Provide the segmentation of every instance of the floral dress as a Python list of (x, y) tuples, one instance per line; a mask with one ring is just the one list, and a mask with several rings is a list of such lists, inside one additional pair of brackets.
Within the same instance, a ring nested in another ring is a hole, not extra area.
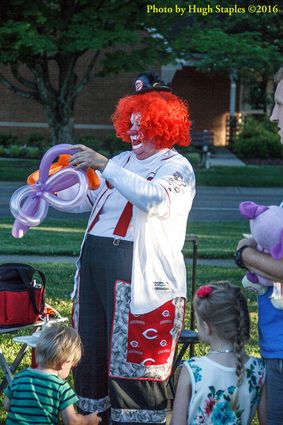
[(192, 396), (188, 413), (188, 425), (246, 425), (250, 424), (260, 400), (261, 390), (265, 380), (265, 368), (263, 360), (251, 356), (245, 365), (246, 373), (244, 380), (239, 389), (239, 401), (236, 410), (232, 410), (230, 406), (231, 397), (236, 388), (236, 368), (226, 367), (205, 357), (194, 357), (184, 363), (190, 375), (192, 384)]

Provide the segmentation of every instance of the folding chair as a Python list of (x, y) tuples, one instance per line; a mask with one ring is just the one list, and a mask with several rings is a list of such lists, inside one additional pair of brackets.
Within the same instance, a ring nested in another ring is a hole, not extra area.
[[(30, 347), (34, 347), (32, 335), (26, 336), (12, 336), (15, 334), (19, 334), (21, 330), (25, 329), (29, 330), (29, 334), (40, 331), (41, 327), (47, 322), (44, 320), (40, 320), (32, 324), (25, 325), (6, 328), (0, 328), (0, 335), (7, 334), (13, 337), (13, 341), (21, 344), (16, 356), (10, 365), (9, 364), (0, 346), (0, 367), (4, 373), (4, 377), (0, 383), (0, 394), (4, 389), (11, 381), (13, 377), (24, 357), (26, 353)], [(60, 316), (60, 315), (57, 311), (53, 309), (58, 314), (57, 318), (51, 318), (50, 320), (47, 318), (50, 324), (65, 321), (68, 319)]]
[[(195, 322), (194, 311), (191, 305), (190, 314), (190, 329), (183, 329), (180, 337), (178, 343), (180, 347), (179, 353), (176, 352), (175, 357), (173, 363), (171, 376), (169, 382), (170, 389), (174, 398), (175, 392), (174, 375), (177, 369), (181, 362), (184, 355), (188, 348), (190, 348), (190, 357), (194, 356), (194, 345), (199, 342), (198, 333), (194, 331), (195, 327)], [(191, 298), (192, 300), (195, 291), (196, 283), (196, 276), (197, 256), (198, 238), (196, 235), (190, 234), (186, 236), (185, 241), (192, 242), (193, 249), (192, 262), (191, 287)]]

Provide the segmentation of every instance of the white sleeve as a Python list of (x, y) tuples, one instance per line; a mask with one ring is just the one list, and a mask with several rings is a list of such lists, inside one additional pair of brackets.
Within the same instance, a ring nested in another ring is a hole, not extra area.
[[(105, 185), (104, 179), (100, 179), (101, 183), (98, 189), (94, 190), (88, 190), (86, 198), (80, 203), (80, 205), (70, 211), (72, 213), (77, 213), (88, 212), (92, 210), (94, 203), (102, 189)], [(67, 200), (74, 198), (78, 190), (78, 186), (74, 184), (74, 186), (68, 188), (57, 193), (57, 195), (60, 199)]]
[(181, 195), (191, 191), (192, 183), (194, 189), (194, 175), (192, 171), (188, 166), (181, 163), (182, 170), (180, 170), (180, 163), (174, 165), (169, 162), (160, 168), (153, 180), (149, 181), (122, 167), (110, 160), (102, 173), (102, 177), (106, 179), (112, 185), (128, 200), (135, 206), (149, 215), (153, 215), (166, 218), (169, 214), (172, 197)]

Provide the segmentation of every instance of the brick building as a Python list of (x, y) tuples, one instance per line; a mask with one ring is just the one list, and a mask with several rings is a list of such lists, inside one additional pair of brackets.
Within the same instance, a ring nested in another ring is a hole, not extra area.
[[(193, 126), (194, 130), (209, 130), (214, 132), (214, 145), (225, 145), (227, 141), (226, 135), (227, 119), (229, 115), (230, 81), (229, 77), (217, 76), (210, 77), (197, 71), (191, 66), (174, 67), (166, 66), (157, 70), (166, 82), (172, 80), (172, 85), (175, 93), (188, 101)], [(136, 74), (123, 72), (118, 75), (109, 77), (97, 77), (89, 83), (77, 100), (75, 108), (75, 134), (78, 136), (91, 134), (99, 138), (104, 138), (110, 134), (114, 134), (110, 118), (118, 99), (132, 90), (132, 83)], [(48, 126), (41, 105), (34, 101), (17, 95), (0, 84), (0, 97), (2, 101), (2, 108), (0, 108), (0, 133), (6, 133), (25, 136), (34, 132), (48, 134)], [(1, 71), (7, 72), (3, 66)]]

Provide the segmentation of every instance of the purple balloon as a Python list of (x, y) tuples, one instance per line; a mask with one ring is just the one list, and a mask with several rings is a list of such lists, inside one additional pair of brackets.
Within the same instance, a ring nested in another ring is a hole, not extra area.
[[(80, 205), (86, 197), (88, 189), (88, 182), (85, 170), (75, 168), (72, 166), (65, 167), (49, 177), (49, 170), (52, 163), (59, 155), (66, 153), (73, 154), (79, 151), (79, 149), (72, 149), (72, 145), (68, 144), (61, 144), (53, 147), (46, 152), (41, 161), (39, 169), (39, 179), (34, 185), (26, 185), (16, 190), (12, 196), (10, 202), (10, 209), (16, 220), (15, 221), (12, 230), (12, 235), (16, 238), (20, 238), (32, 227), (38, 226), (45, 218), (48, 212), (49, 205), (58, 210), (65, 211), (71, 211)], [(72, 199), (64, 200), (56, 196), (56, 193), (75, 185), (77, 186), (77, 191)]]
[(49, 175), (49, 171), (50, 167), (53, 162), (58, 156), (62, 154), (67, 154), (65, 153), (72, 155), (80, 150), (78, 149), (72, 149), (72, 145), (70, 144), (59, 144), (49, 149), (44, 155), (41, 161), (39, 169), (39, 181), (43, 182), (47, 182), (46, 181)]

